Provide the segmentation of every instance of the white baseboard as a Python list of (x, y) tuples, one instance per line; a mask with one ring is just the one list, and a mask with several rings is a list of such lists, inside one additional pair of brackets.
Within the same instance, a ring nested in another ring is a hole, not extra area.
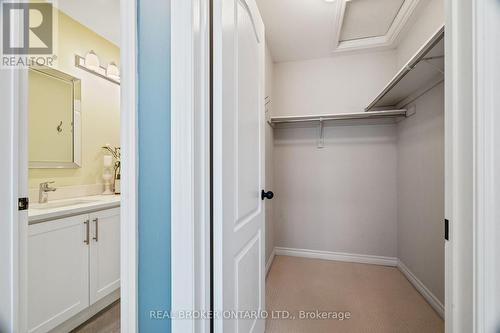
[(271, 254), (266, 263), (265, 270), (266, 278), (268, 274), (274, 260), (276, 253), (276, 248), (274, 248)]
[(274, 251), (275, 255), (279, 255), (300, 257), (336, 261), (370, 264), (389, 266), (397, 266), (398, 262), (397, 258), (393, 257), (376, 256), (370, 255), (356, 254), (337, 252), (322, 251), (303, 249), (288, 248), (280, 247), (276, 247)]
[(440, 317), (444, 319), (444, 306), (434, 294), (416, 277), (402, 261), (398, 261), (398, 268), (419, 292), (427, 301), (431, 306), (440, 316)]

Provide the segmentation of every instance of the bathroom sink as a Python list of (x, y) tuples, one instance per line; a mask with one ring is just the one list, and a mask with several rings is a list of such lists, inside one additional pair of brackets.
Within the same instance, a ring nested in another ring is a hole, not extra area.
[(34, 209), (49, 209), (62, 208), (77, 205), (86, 204), (90, 204), (98, 202), (100, 200), (92, 200), (77, 199), (73, 200), (66, 200), (62, 202), (57, 202), (41, 204), (36, 204), (31, 207)]

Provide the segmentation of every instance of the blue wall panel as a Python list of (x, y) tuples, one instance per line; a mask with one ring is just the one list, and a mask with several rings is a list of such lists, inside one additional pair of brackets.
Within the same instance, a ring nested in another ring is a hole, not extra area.
[(138, 90), (139, 160), (139, 307), (139, 333), (171, 332), (170, 320), (150, 318), (150, 311), (169, 311), (171, 303), (171, 268), (170, 219), (171, 205), (170, 190), (171, 186), (170, 173), (171, 150), (170, 145), (170, 0), (138, 0), (138, 75), (139, 79)]

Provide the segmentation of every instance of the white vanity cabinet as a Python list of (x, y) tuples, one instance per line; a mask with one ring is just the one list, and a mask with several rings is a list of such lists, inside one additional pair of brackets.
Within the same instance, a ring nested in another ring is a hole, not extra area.
[(28, 316), (28, 332), (47, 332), (88, 308), (96, 302), (116, 290), (120, 287), (120, 220), (119, 207), (101, 211), (48, 221), (29, 225), (28, 250), (28, 300), (27, 304)]

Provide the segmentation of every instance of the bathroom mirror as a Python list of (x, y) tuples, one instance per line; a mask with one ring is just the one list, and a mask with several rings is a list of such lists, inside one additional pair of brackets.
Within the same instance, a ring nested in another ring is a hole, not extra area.
[(50, 68), (37, 66), (29, 68), (28, 77), (29, 95), (28, 100), (29, 118), (28, 122), (29, 136), (29, 168), (79, 168), (81, 164), (81, 80), (63, 72)]

